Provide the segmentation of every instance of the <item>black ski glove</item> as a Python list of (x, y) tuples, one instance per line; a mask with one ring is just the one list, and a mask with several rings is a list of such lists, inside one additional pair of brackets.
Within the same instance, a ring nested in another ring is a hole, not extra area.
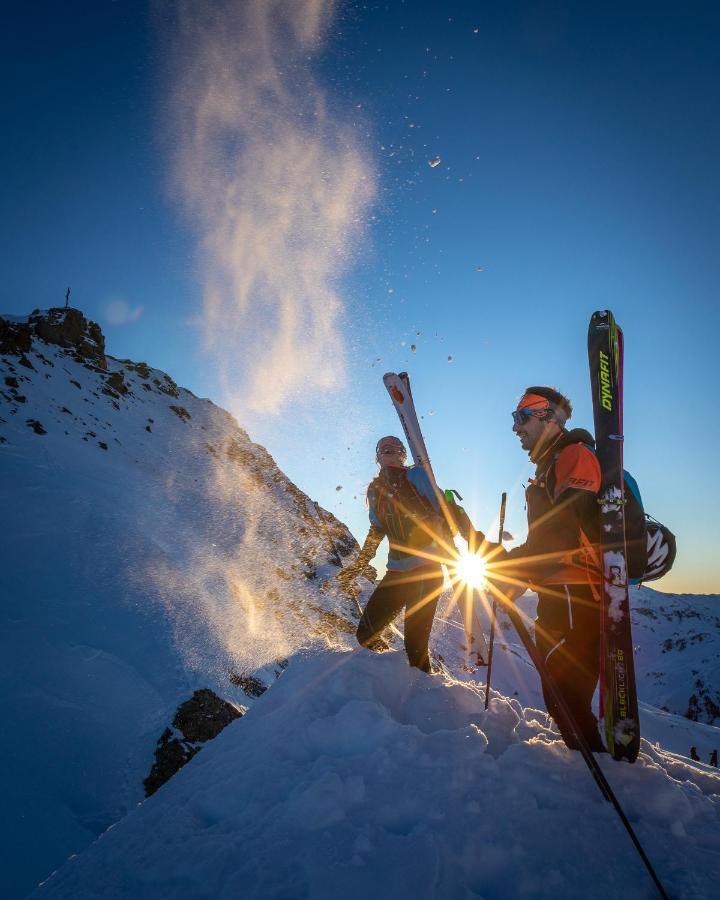
[(476, 552), (481, 552), (484, 557), (491, 555), (493, 561), (503, 557), (507, 554), (502, 545), (488, 539), (482, 531), (474, 530), (473, 534), (474, 542), (474, 548)]

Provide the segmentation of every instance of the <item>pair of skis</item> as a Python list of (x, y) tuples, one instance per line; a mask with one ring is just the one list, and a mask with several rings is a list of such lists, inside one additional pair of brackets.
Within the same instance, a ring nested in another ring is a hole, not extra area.
[[(455, 531), (454, 518), (450, 513), (445, 495), (440, 489), (437, 483), (419, 422), (411, 390), (408, 372), (386, 373), (382, 379), (400, 420), (414, 463), (425, 471), (431, 483), (446, 522)], [(474, 656), (478, 665), (486, 665), (488, 658), (488, 649), (483, 630), (474, 602), (472, 590), (466, 590), (461, 609), (465, 633), (468, 657)]]

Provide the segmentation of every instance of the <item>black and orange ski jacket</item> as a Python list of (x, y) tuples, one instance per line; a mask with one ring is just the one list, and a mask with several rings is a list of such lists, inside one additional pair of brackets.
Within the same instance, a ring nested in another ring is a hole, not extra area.
[(536, 473), (526, 490), (528, 533), (526, 542), (502, 555), (498, 570), (509, 577), (528, 584), (539, 594), (538, 617), (542, 619), (557, 597), (579, 585), (587, 586), (582, 592), (600, 601), (600, 573), (598, 495), (601, 484), (600, 466), (593, 450), (594, 440), (585, 429), (574, 429), (561, 433), (536, 464)]

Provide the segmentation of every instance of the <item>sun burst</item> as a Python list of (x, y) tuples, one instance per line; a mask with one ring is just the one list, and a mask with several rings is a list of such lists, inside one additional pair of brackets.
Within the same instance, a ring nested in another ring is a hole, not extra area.
[(486, 579), (486, 561), (479, 554), (462, 551), (451, 567), (451, 576), (454, 581), (459, 581), (470, 587), (480, 590), (487, 586)]

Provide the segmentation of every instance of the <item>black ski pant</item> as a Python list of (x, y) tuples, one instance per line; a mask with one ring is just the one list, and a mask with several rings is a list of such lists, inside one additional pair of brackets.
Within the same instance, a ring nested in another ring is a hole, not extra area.
[(369, 599), (358, 625), (357, 639), (361, 646), (376, 650), (383, 646), (382, 633), (404, 608), (404, 634), (405, 648), (410, 665), (427, 672), (431, 672), (428, 646), (433, 620), (439, 596), (442, 591), (444, 578), (441, 568), (436, 566), (423, 566), (418, 569), (404, 572), (387, 572)]
[[(549, 623), (539, 616), (535, 626), (536, 644), (545, 664), (548, 676), (566, 704), (577, 728), (593, 752), (604, 752), (605, 748), (599, 735), (597, 720), (592, 710), (592, 699), (598, 682), (600, 662), (600, 603), (594, 600), (589, 586), (573, 585), (566, 587), (561, 585), (556, 589), (562, 596), (553, 598), (556, 602), (563, 603), (562, 593), (566, 598), (567, 615), (560, 628), (556, 614)], [(541, 679), (546, 708), (556, 723), (566, 745), (572, 749), (578, 749), (578, 744), (570, 724), (554, 701), (546, 679)]]

